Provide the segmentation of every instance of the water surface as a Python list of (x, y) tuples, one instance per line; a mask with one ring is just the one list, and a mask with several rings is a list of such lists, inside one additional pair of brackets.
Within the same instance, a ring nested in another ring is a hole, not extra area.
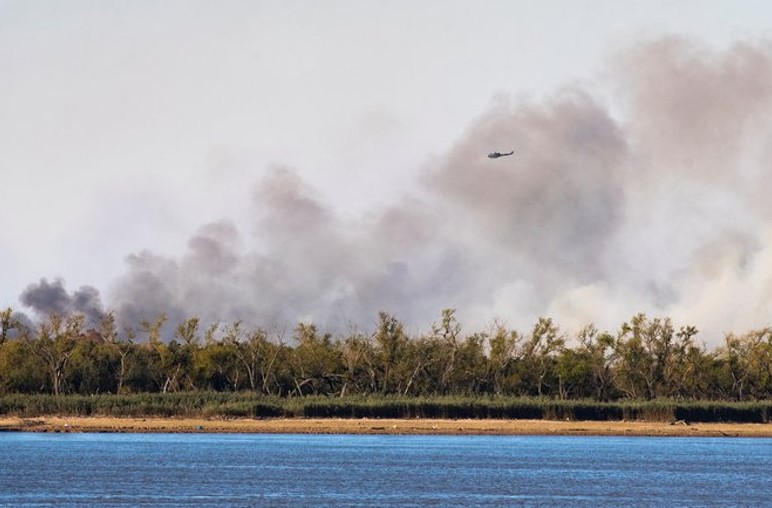
[(769, 506), (772, 502), (772, 439), (516, 436), (413, 436), (202, 434), (56, 434), (0, 433), (0, 506), (452, 506)]

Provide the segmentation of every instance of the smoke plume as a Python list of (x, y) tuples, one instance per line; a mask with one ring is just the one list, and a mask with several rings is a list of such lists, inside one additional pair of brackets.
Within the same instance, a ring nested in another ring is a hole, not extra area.
[[(204, 225), (191, 237), (186, 252), (172, 258), (146, 251), (129, 256), (127, 270), (115, 283), (110, 300), (122, 319), (135, 323), (164, 311), (173, 321), (197, 314), (205, 321), (241, 320), (267, 327), (289, 328), (302, 319), (336, 331), (353, 324), (370, 328), (379, 310), (392, 313), (412, 327), (427, 327), (446, 306), (456, 308), (462, 321), (473, 329), (497, 318), (523, 330), (541, 315), (550, 315), (567, 329), (593, 323), (611, 329), (638, 312), (669, 316), (677, 322), (699, 326), (707, 343), (718, 344), (724, 332), (769, 325), (772, 295), (772, 202), (766, 195), (771, 186), (772, 50), (765, 44), (738, 44), (724, 51), (710, 50), (686, 39), (668, 38), (636, 46), (615, 59), (611, 76), (618, 92), (610, 100), (577, 86), (568, 87), (539, 102), (498, 96), (449, 151), (422, 166), (419, 187), (397, 202), (356, 219), (340, 217), (290, 167), (273, 167), (254, 189), (252, 229), (240, 231), (228, 220)], [(24, 292), (21, 300), (39, 312), (76, 310), (100, 313), (99, 296), (89, 287), (68, 295), (60, 283), (42, 281)], [(487, 152), (515, 148), (517, 156), (489, 160)]]
[(60, 279), (50, 282), (44, 278), (35, 284), (31, 284), (21, 293), (20, 298), (21, 303), (33, 310), (39, 318), (44, 318), (52, 314), (57, 314), (61, 316), (69, 316), (76, 313), (83, 314), (86, 318), (88, 324), (95, 325), (103, 318), (104, 312), (99, 291), (95, 288), (90, 286), (83, 286), (69, 294), (64, 286), (64, 282)]

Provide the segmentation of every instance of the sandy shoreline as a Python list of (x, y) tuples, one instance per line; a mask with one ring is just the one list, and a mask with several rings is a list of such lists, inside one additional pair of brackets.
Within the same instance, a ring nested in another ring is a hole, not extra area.
[(665, 422), (648, 422), (516, 420), (503, 420), (375, 419), (227, 419), (127, 418), (97, 417), (38, 417), (32, 418), (0, 417), (0, 431), (53, 432), (119, 432), (142, 433), (158, 432), (181, 433), (287, 433), (310, 434), (398, 434), (449, 435), (600, 435), (639, 436), (772, 437), (772, 424), (695, 423), (691, 424), (672, 424)]

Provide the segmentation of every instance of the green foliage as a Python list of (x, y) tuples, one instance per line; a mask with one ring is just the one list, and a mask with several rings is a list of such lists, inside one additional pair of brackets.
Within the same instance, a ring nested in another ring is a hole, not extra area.
[[(114, 314), (109, 311), (95, 329), (86, 329), (83, 316), (53, 317), (29, 329), (14, 321), (11, 309), (0, 312), (0, 394), (106, 396), (171, 396), (163, 399), (140, 399), (127, 405), (152, 414), (182, 414), (187, 411), (238, 416), (275, 414), (278, 410), (293, 415), (321, 414), (340, 415), (362, 414), (439, 415), (532, 415), (539, 418), (616, 418), (667, 419), (682, 414), (697, 414), (701, 418), (764, 419), (757, 409), (709, 409), (692, 405), (706, 401), (756, 402), (772, 399), (772, 328), (754, 330), (741, 335), (728, 334), (722, 347), (710, 352), (696, 340), (698, 330), (692, 326), (675, 327), (670, 319), (636, 314), (614, 334), (589, 325), (570, 337), (551, 318), (540, 318), (526, 335), (495, 322), (484, 331), (465, 333), (453, 309), (445, 309), (428, 333), (411, 336), (397, 317), (381, 312), (372, 334), (356, 332), (337, 337), (305, 322), (298, 325), (289, 343), (258, 328), (246, 329), (239, 321), (228, 325), (210, 324), (204, 330), (196, 316), (170, 325), (175, 338), (167, 343), (163, 339), (166, 316), (138, 323), (137, 327), (118, 331)], [(212, 393), (253, 398), (217, 401), (205, 411), (186, 398), (182, 408), (168, 401), (194, 393)], [(264, 397), (283, 401), (259, 407)], [(638, 401), (667, 401), (641, 405)]]

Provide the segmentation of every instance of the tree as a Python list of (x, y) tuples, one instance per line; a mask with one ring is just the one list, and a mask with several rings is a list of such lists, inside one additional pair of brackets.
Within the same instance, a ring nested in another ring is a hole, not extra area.
[(697, 389), (704, 394), (707, 394), (707, 379), (708, 367), (704, 353), (704, 348), (694, 344), (694, 337), (699, 333), (695, 326), (682, 326), (675, 335), (664, 359), (663, 387), (658, 394), (677, 398), (692, 397)]
[(496, 395), (510, 394), (515, 391), (519, 381), (519, 377), (516, 373), (515, 365), (518, 360), (518, 350), (523, 337), (515, 330), (509, 330), (502, 324), (494, 322), (489, 340), (489, 369), (493, 390)]
[(163, 394), (169, 391), (177, 391), (180, 387), (179, 378), (181, 367), (178, 359), (179, 353), (179, 346), (176, 342), (167, 345), (161, 341), (161, 330), (168, 317), (162, 313), (153, 321), (141, 320), (139, 330), (147, 336), (147, 349), (153, 352), (151, 359), (152, 363), (147, 363), (148, 373)]
[(197, 317), (191, 317), (180, 322), (176, 328), (174, 334), (175, 338), (182, 341), (180, 348), (174, 347), (174, 340), (170, 345), (170, 351), (175, 351), (174, 360), (174, 367), (178, 373), (178, 379), (184, 383), (188, 389), (196, 389), (196, 385), (197, 374), (194, 369), (199, 365), (197, 357), (200, 347), (198, 331), (199, 333), (200, 319)]
[(118, 334), (114, 310), (109, 310), (102, 318), (99, 325), (100, 334), (107, 344), (114, 349), (119, 358), (119, 365), (116, 373), (117, 381), (116, 393), (120, 394), (124, 392), (124, 386), (126, 375), (128, 358), (134, 349), (134, 341), (136, 334), (131, 328), (127, 328), (122, 337)]
[(379, 312), (379, 319), (378, 328), (374, 336), (374, 361), (377, 374), (377, 382), (379, 391), (384, 394), (389, 393), (398, 393), (403, 380), (398, 378), (398, 367), (401, 362), (408, 339), (404, 332), (403, 325), (394, 317), (384, 312)]
[[(617, 370), (619, 375), (620, 388), (631, 397), (644, 397), (649, 399), (668, 395), (668, 379), (672, 371), (677, 346), (674, 328), (670, 319), (649, 318), (641, 312), (622, 325), (617, 342), (617, 350), (619, 362)], [(685, 337), (690, 335), (685, 333)]]
[(607, 332), (599, 333), (595, 325), (588, 325), (581, 330), (577, 336), (579, 343), (576, 354), (585, 361), (589, 370), (591, 384), (593, 391), (592, 396), (598, 400), (603, 401), (607, 400), (612, 396), (613, 382), (613, 375), (612, 364), (614, 357), (614, 336)]
[(245, 369), (249, 386), (252, 391), (260, 390), (267, 395), (272, 394), (276, 384), (275, 367), (283, 346), (281, 342), (274, 344), (269, 341), (267, 334), (264, 330), (258, 328), (249, 332), (244, 331), (240, 322), (236, 321), (227, 327), (223, 339), (223, 343), (234, 348), (234, 353), (238, 361)]
[(467, 336), (461, 341), (456, 353), (456, 364), (449, 383), (453, 393), (474, 394), (479, 394), (489, 390), (488, 362), (485, 353), (487, 334), (483, 333), (474, 333)]
[(720, 364), (714, 353), (708, 353), (704, 345), (697, 345), (692, 343), (686, 346), (679, 356), (676, 362), (680, 367), (672, 379), (673, 389), (676, 396), (695, 400), (700, 399), (710, 399), (721, 397), (720, 376)]
[(692, 338), (699, 332), (694, 326), (683, 326), (676, 332), (671, 320), (658, 318), (650, 319), (642, 313), (633, 317), (629, 322), (622, 325), (618, 342), (621, 352), (632, 355), (632, 358), (622, 358), (624, 367), (623, 372), (631, 379), (636, 379), (644, 384), (639, 389), (637, 395), (649, 398), (672, 396), (677, 397), (682, 395), (682, 388), (689, 373), (684, 370), (691, 366), (685, 361), (690, 358), (696, 361), (698, 352)]
[(50, 382), (46, 373), (47, 367), (39, 356), (31, 354), (29, 345), (23, 341), (11, 340), (0, 351), (0, 394), (8, 392), (14, 393), (37, 393), (50, 389)]
[(561, 348), (555, 359), (555, 371), (557, 375), (558, 383), (558, 387), (557, 396), (562, 400), (569, 398), (584, 398), (592, 395), (592, 375), (589, 361), (586, 355), (580, 351), (566, 347)]
[(461, 331), (461, 325), (455, 317), (455, 309), (443, 309), (441, 321), (439, 325), (433, 323), (432, 330), (432, 336), (438, 343), (442, 360), (444, 364), (439, 382), (443, 392), (446, 393), (449, 391), (449, 382), (456, 366), (456, 361), (459, 345), (459, 338)]
[(231, 390), (235, 391), (240, 388), (240, 384), (244, 376), (237, 354), (237, 344), (227, 339), (230, 327), (224, 327), (224, 335), (218, 340), (217, 333), (221, 326), (214, 322), (204, 331), (205, 345), (200, 348), (195, 358), (195, 364), (193, 369), (197, 377), (195, 385), (218, 391)]
[(442, 367), (443, 351), (442, 345), (433, 337), (424, 336), (408, 341), (403, 364), (407, 374), (407, 381), (401, 395), (420, 395), (446, 393), (446, 387), (439, 385), (440, 375), (436, 370), (436, 366)]
[(731, 396), (737, 400), (744, 400), (748, 398), (766, 398), (772, 395), (772, 335), (772, 329), (766, 328), (759, 330), (754, 330), (740, 336), (729, 334), (725, 337), (725, 345), (718, 353), (731, 380)]
[(82, 335), (85, 318), (82, 314), (75, 314), (65, 319), (56, 314), (52, 314), (47, 322), (40, 325), (36, 339), (28, 334), (25, 338), (31, 352), (42, 360), (46, 366), (54, 395), (64, 394), (66, 387), (66, 378), (67, 366), (76, 344), (76, 339)]
[(83, 394), (117, 393), (117, 385), (116, 372), (119, 368), (119, 358), (115, 349), (105, 342), (101, 336), (93, 330), (89, 330), (77, 339), (68, 363), (67, 380), (67, 387), (69, 392)]
[[(0, 313), (0, 350), (1, 350), (9, 335), (9, 332), (17, 326), (16, 320), (13, 317), (13, 310), (9, 307)], [(4, 371), (0, 370), (0, 374)]]
[(18, 327), (19, 325), (18, 321), (13, 317), (13, 310), (9, 307), (0, 313), (0, 346), (1, 348), (8, 338), (10, 331)]
[(565, 339), (551, 318), (541, 317), (535, 324), (530, 335), (524, 342), (523, 346), (522, 359), (526, 375), (528, 376), (532, 386), (536, 385), (536, 395), (541, 396), (546, 395), (545, 389), (549, 390), (552, 384), (551, 374), (554, 376), (555, 356), (565, 344)]
[(352, 393), (366, 394), (378, 392), (378, 383), (379, 376), (377, 371), (373, 343), (368, 337), (358, 333), (351, 333), (343, 340), (338, 342), (338, 347), (345, 368), (342, 387), (339, 395), (343, 396)]
[(343, 372), (343, 364), (339, 349), (333, 346), (332, 337), (329, 333), (319, 334), (314, 324), (299, 323), (294, 334), (299, 346), (293, 349), (292, 360), (292, 376), (295, 387), (294, 391), (295, 395), (318, 394), (339, 394), (342, 387)]

